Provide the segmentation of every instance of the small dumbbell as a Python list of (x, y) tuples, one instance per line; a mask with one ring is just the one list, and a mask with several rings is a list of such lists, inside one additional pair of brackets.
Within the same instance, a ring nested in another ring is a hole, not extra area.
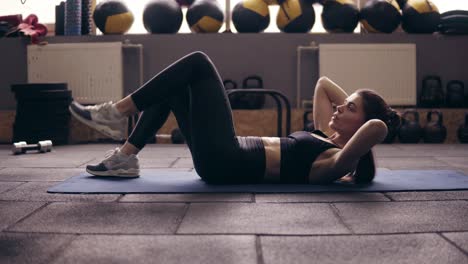
[(25, 153), (29, 150), (34, 150), (38, 151), (42, 153), (49, 152), (52, 150), (52, 145), (53, 145), (51, 140), (47, 140), (43, 141), (40, 141), (36, 144), (29, 144), (29, 145), (24, 141), (18, 142), (13, 144), (12, 149), (12, 153), (16, 155), (18, 154)]

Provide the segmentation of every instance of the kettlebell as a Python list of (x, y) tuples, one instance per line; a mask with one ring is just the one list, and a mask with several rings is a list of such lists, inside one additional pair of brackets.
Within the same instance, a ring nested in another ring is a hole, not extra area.
[(468, 112), (466, 112), (465, 115), (465, 123), (460, 125), (457, 131), (458, 138), (461, 143), (468, 143)]
[[(242, 95), (241, 99), (242, 108), (245, 109), (260, 109), (264, 106), (265, 100), (265, 96), (262, 94), (245, 94), (247, 95)], [(257, 75), (250, 75), (245, 78), (242, 83), (242, 89), (259, 89), (263, 88), (263, 81), (261, 77)]]
[(463, 107), (464, 103), (464, 84), (462, 81), (458, 80), (452, 80), (447, 83), (446, 89), (447, 93), (446, 94), (446, 105), (449, 107)]
[[(241, 107), (238, 94), (234, 94), (230, 96), (229, 95), (230, 106), (231, 104), (231, 109), (240, 109)], [(225, 90), (233, 90), (238, 88), (238, 86), (236, 82), (230, 79), (227, 79), (223, 81), (223, 84), (225, 88)]]
[[(429, 143), (442, 143), (446, 138), (447, 134), (447, 130), (445, 126), (443, 124), (443, 117), (441, 112), (437, 110), (432, 110), (427, 113), (427, 122), (424, 128), (423, 137), (424, 142)], [(437, 115), (437, 120), (433, 120), (433, 114)]]
[(309, 115), (313, 113), (312, 111), (305, 111), (303, 117), (303, 121), (304, 131), (306, 131), (311, 132), (315, 130), (314, 121), (309, 119)]
[(442, 104), (444, 100), (444, 93), (443, 91), (441, 78), (438, 76), (432, 75), (424, 78), (423, 81), (422, 94), (420, 100), (421, 106), (426, 107), (440, 107)]
[[(422, 128), (419, 123), (419, 114), (416, 110), (412, 109), (405, 110), (402, 116), (402, 124), (399, 130), (398, 136), (401, 143), (418, 143), (422, 136)], [(411, 121), (407, 118), (410, 115), (414, 116), (413, 117)]]

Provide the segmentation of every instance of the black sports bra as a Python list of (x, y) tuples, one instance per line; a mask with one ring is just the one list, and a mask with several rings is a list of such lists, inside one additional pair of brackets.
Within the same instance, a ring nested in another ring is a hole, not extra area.
[[(339, 148), (338, 146), (322, 140), (310, 134), (310, 132), (304, 131), (299, 131), (291, 134), (285, 138), (281, 138), (281, 182), (288, 183), (308, 183), (308, 176), (313, 163), (321, 153), (331, 148)], [(325, 138), (329, 137), (319, 130), (315, 130), (311, 132)]]

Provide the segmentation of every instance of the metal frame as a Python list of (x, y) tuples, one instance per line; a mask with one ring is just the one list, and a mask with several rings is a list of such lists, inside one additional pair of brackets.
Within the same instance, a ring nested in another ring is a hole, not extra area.
[(286, 135), (290, 134), (291, 118), (291, 108), (290, 103), (286, 96), (282, 93), (278, 91), (269, 89), (233, 89), (226, 91), (228, 97), (234, 94), (262, 94), (269, 95), (275, 100), (277, 107), (277, 133), (278, 137), (282, 137), (282, 110), (283, 110), (281, 101), (278, 99), (281, 98), (286, 106)]

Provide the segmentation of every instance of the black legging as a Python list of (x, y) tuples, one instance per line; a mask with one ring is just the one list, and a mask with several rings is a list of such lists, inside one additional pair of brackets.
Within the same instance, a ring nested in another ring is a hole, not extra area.
[(139, 111), (143, 111), (137, 124), (127, 141), (140, 149), (144, 147), (148, 139), (156, 134), (166, 120), (171, 110), (174, 114), (179, 127), (186, 140), (191, 153), (196, 172), (205, 180), (213, 183), (244, 182), (254, 183), (261, 181), (264, 169), (263, 161), (245, 159), (250, 156), (241, 149), (233, 124), (232, 112), (222, 80), (210, 58), (202, 52), (193, 52), (181, 58), (159, 73), (130, 95)]

